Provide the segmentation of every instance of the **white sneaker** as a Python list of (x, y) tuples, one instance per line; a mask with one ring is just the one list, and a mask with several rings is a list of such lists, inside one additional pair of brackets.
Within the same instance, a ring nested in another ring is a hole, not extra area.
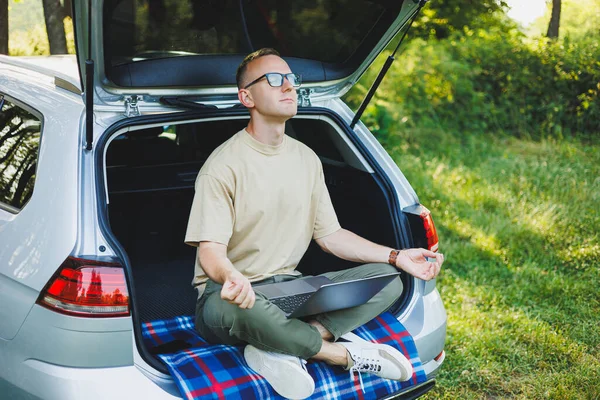
[(315, 383), (313, 379), (307, 371), (305, 366), (306, 361), (294, 356), (260, 350), (251, 345), (247, 345), (244, 350), (244, 356), (246, 361), (251, 368), (266, 379), (276, 392), (282, 396), (291, 399), (304, 399), (312, 395), (315, 389)]
[(413, 372), (413, 367), (409, 360), (400, 352), (391, 346), (362, 341), (360, 342), (337, 342), (346, 348), (350, 356), (352, 361), (346, 369), (351, 373), (358, 372), (362, 383), (361, 373), (371, 373), (383, 378), (401, 381), (409, 380), (412, 376)]

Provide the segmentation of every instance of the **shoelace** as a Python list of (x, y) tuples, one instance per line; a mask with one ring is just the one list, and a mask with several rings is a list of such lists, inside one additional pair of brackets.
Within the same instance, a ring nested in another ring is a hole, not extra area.
[(379, 361), (374, 359), (364, 359), (358, 356), (356, 360), (354, 360), (354, 365), (349, 369), (351, 379), (353, 379), (353, 373), (357, 371), (359, 378), (360, 386), (363, 393), (365, 392), (362, 377), (362, 372), (372, 373), (381, 371), (381, 365)]
[(307, 372), (308, 372), (307, 368), (306, 364), (307, 366), (307, 361), (301, 358), (298, 359), (301, 361), (301, 365), (303, 369)]

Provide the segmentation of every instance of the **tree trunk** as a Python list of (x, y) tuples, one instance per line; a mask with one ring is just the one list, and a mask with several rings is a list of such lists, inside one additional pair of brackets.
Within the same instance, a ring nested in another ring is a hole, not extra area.
[(64, 27), (64, 12), (59, 0), (42, 0), (43, 4), (46, 29), (48, 36), (51, 54), (67, 54), (66, 39)]
[(548, 28), (547, 33), (547, 37), (553, 39), (558, 38), (559, 34), (560, 21), (561, 7), (562, 0), (552, 0), (552, 13), (550, 22)]
[(8, 55), (8, 41), (9, 37), (8, 26), (8, 0), (0, 0), (0, 54), (4, 54)]
[(72, 0), (64, 0), (63, 11), (64, 9), (64, 16), (68, 16), (72, 18)]

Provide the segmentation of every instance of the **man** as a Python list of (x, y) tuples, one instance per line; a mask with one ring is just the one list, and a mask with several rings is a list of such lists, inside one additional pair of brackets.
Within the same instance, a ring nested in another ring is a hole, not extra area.
[[(401, 353), (390, 346), (369, 343), (335, 342), (344, 334), (367, 322), (391, 306), (401, 296), (402, 284), (399, 276), (364, 305), (319, 315), (308, 321), (286, 318), (283, 312), (254, 290), (250, 284), (278, 282), (298, 278), (300, 274), (295, 269), (312, 238), (325, 251), (344, 259), (367, 264), (348, 270), (322, 274), (336, 282), (393, 272), (399, 268), (420, 279), (429, 280), (437, 276), (443, 262), (443, 256), (424, 249), (397, 250), (375, 244), (340, 227), (325, 184), (321, 162), (312, 149), (284, 134), (285, 122), (297, 113), (297, 95), (295, 89), (301, 82), (274, 49), (262, 49), (247, 56), (239, 67), (236, 75), (239, 101), (250, 110), (250, 120), (246, 128), (218, 147), (199, 172), (185, 242), (198, 247), (194, 283), (200, 292), (196, 314), (196, 328), (203, 337), (213, 343), (247, 344), (244, 354), (249, 366), (266, 378), (278, 394), (290, 398), (306, 398), (314, 392), (314, 381), (304, 368), (306, 359), (321, 360), (354, 372), (371, 372), (388, 379), (407, 380), (412, 376), (412, 366)], [(426, 257), (435, 258), (434, 262), (427, 261)]]

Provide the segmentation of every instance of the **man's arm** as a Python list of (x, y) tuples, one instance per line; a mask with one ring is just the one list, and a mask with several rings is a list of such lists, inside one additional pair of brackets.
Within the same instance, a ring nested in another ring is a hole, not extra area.
[[(388, 263), (390, 253), (393, 249), (389, 247), (376, 244), (365, 239), (345, 229), (339, 229), (339, 230), (327, 236), (315, 240), (318, 245), (326, 252), (346, 260), (364, 263)], [(401, 269), (414, 276), (420, 279), (426, 280), (430, 280), (434, 278), (438, 275), (444, 260), (443, 255), (424, 249), (406, 249), (401, 251), (396, 260), (396, 267)], [(429, 262), (425, 257), (435, 258), (435, 262)]]
[(204, 241), (199, 243), (199, 248), (198, 257), (203, 270), (209, 278), (215, 282), (223, 285), (221, 292), (221, 298), (232, 304), (236, 304), (241, 308), (252, 308), (255, 302), (255, 294), (248, 279), (241, 274), (233, 265), (227, 257), (227, 248), (224, 244)]

